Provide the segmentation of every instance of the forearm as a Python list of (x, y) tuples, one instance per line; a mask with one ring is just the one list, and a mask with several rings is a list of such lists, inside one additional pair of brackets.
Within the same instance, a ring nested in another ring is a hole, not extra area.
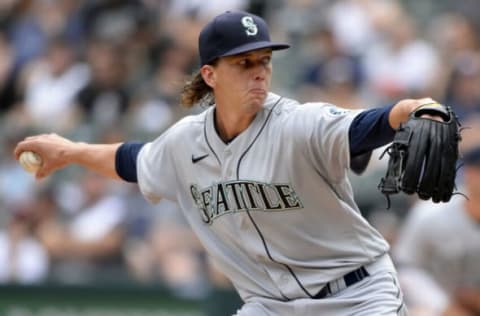
[(36, 178), (39, 179), (46, 177), (58, 170), (73, 164), (77, 164), (81, 166), (113, 179), (120, 179), (116, 171), (116, 163), (115, 158), (117, 149), (120, 147), (121, 143), (111, 144), (90, 144), (79, 142), (75, 142), (55, 134), (43, 134), (29, 137), (17, 144), (14, 153), (16, 159), (18, 160), (22, 152), (27, 151), (32, 151), (38, 154), (42, 158), (42, 163), (36, 174)]
[(69, 151), (65, 153), (67, 160), (107, 177), (118, 180), (122, 179), (118, 175), (115, 168), (115, 163), (116, 151), (121, 145), (121, 143), (111, 144), (97, 144), (79, 143), (75, 143), (75, 146)]

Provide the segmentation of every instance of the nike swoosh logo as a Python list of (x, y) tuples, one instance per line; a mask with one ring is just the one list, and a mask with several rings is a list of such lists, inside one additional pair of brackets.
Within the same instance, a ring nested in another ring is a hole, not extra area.
[(209, 156), (209, 154), (206, 154), (201, 156), (195, 157), (192, 155), (192, 163), (194, 163), (194, 164), (200, 161)]

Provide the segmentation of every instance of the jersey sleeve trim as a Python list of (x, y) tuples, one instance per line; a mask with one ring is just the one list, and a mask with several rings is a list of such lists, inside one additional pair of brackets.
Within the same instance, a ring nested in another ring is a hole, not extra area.
[(392, 141), (395, 132), (391, 127), (388, 120), (389, 115), (393, 105), (380, 108), (376, 108), (364, 111), (357, 115), (352, 122), (349, 129), (350, 166), (350, 169), (357, 174), (361, 174), (367, 167), (371, 157), (372, 150), (382, 146)]
[(145, 143), (141, 142), (135, 142), (132, 141), (123, 143), (117, 150), (115, 157), (115, 169), (118, 175), (125, 181), (134, 183), (138, 182), (137, 173), (137, 163), (136, 163), (138, 155), (141, 149)]
[(394, 105), (384, 107), (371, 109), (362, 112), (355, 117), (350, 126), (349, 131), (350, 157), (353, 157), (367, 153), (392, 141), (395, 133), (395, 131), (390, 125), (388, 119), (390, 112)]

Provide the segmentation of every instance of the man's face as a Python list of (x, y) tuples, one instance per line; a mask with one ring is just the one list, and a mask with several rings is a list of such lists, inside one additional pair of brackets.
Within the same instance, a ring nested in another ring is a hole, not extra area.
[(250, 110), (258, 110), (263, 104), (270, 88), (272, 67), (271, 65), (272, 49), (262, 49), (237, 55), (224, 57), (220, 58), (215, 66), (210, 66), (212, 71), (210, 85), (213, 89), (217, 103), (222, 103), (239, 104)]

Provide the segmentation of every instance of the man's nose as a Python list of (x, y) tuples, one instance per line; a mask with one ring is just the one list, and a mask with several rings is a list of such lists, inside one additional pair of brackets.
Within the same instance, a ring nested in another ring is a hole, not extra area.
[(255, 68), (254, 71), (255, 80), (260, 80), (258, 81), (265, 80), (268, 72), (268, 66), (259, 63)]

